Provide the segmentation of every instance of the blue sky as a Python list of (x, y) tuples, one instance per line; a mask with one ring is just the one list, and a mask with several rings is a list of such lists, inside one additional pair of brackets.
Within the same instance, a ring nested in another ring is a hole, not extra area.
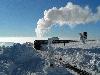
[[(100, 7), (100, 1), (98, 0), (0, 0), (0, 37), (17, 37), (15, 36), (20, 37), (18, 36), (25, 37), (34, 37), (36, 36), (35, 29), (37, 25), (37, 21), (44, 16), (43, 14), (45, 9), (46, 10), (51, 9), (53, 7), (58, 7), (56, 8), (64, 7), (68, 2), (72, 2), (73, 4), (80, 5), (82, 7), (86, 6), (87, 4), (92, 10), (92, 12), (96, 12), (96, 9), (99, 5)], [(76, 34), (83, 31), (87, 31), (90, 37), (95, 38), (99, 38), (100, 36), (100, 21), (99, 21), (95, 23), (90, 23), (86, 25), (82, 25), (76, 26), (76, 27), (72, 29), (68, 26), (64, 26), (60, 27), (61, 26), (55, 26), (51, 28), (51, 29), (46, 36), (48, 37), (49, 36), (71, 37), (78, 37), (78, 34)]]

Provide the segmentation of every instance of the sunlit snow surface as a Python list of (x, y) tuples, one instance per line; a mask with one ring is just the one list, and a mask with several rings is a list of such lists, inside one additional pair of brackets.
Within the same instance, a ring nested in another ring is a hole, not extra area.
[[(63, 44), (54, 44), (50, 46), (52, 46), (49, 51), (47, 48), (47, 51), (41, 51), (44, 58), (47, 59), (47, 57), (51, 59), (49, 59), (51, 63), (53, 59), (54, 62), (55, 60), (55, 64), (57, 67), (57, 65), (61, 66), (60, 62), (67, 63), (69, 63), (73, 65), (78, 67), (78, 68), (86, 71), (90, 73), (92, 73), (92, 75), (100, 75), (100, 41), (90, 41), (86, 42), (86, 44), (82, 44), (81, 42), (70, 43), (66, 43), (65, 47)], [(68, 71), (74, 75), (78, 75), (76, 73), (70, 70)], [(60, 58), (62, 58), (62, 61), (59, 61)], [(64, 74), (59, 74), (62, 75)], [(51, 52), (51, 56), (50, 54)]]
[[(44, 50), (40, 51), (41, 50), (35, 50), (32, 45), (32, 47), (31, 47), (24, 44), (20, 45), (21, 44), (16, 44), (12, 46), (7, 48), (3, 48), (3, 52), (1, 49), (0, 60), (0, 75), (78, 75), (77, 73), (72, 70), (69, 69), (64, 66), (63, 64), (69, 63), (74, 66), (76, 66), (80, 69), (84, 70), (90, 73), (92, 73), (92, 75), (100, 75), (100, 41), (89, 41), (85, 43), (87, 44), (82, 44), (81, 42), (67, 43), (66, 43), (64, 47), (64, 44), (55, 44), (48, 46), (44, 46)], [(52, 68), (51, 66), (50, 68), (50, 64), (53, 64)], [(58, 60), (61, 59), (63, 60)]]

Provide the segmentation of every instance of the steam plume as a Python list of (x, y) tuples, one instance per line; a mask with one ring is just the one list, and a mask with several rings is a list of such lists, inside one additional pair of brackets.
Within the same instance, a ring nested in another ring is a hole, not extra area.
[(97, 12), (95, 13), (93, 13), (91, 9), (87, 6), (83, 7), (85, 8), (78, 6), (80, 5), (75, 5), (70, 2), (69, 1), (65, 7), (58, 8), (54, 7), (48, 10), (45, 10), (44, 13), (44, 17), (38, 20), (37, 25), (37, 29), (36, 27), (35, 31), (37, 35), (37, 37), (42, 37), (48, 29), (50, 29), (53, 25), (57, 24), (56, 25), (64, 26), (62, 25), (67, 25), (71, 27), (73, 27), (77, 25), (86, 24), (92, 22), (96, 22), (100, 20), (100, 7), (97, 7)]

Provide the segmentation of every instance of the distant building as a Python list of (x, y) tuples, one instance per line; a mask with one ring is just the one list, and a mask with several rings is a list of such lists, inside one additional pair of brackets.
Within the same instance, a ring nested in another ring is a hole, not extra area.
[(48, 38), (48, 41), (50, 39), (55, 40), (59, 40), (59, 38), (57, 37), (51, 37), (53, 38)]

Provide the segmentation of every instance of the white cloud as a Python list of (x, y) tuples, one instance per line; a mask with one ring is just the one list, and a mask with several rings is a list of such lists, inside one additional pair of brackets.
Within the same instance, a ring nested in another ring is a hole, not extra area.
[(52, 9), (46, 10), (44, 12), (44, 17), (37, 22), (37, 26), (36, 31), (37, 37), (39, 37), (43, 36), (46, 31), (52, 26), (55, 24), (60, 25), (60, 26), (67, 25), (71, 27), (73, 27), (80, 24), (84, 24), (92, 22), (96, 22), (100, 20), (100, 7), (97, 8), (97, 12), (95, 13), (94, 14), (88, 6), (85, 6), (84, 8), (78, 5), (75, 5), (70, 2), (64, 7), (59, 8), (53, 7)]

